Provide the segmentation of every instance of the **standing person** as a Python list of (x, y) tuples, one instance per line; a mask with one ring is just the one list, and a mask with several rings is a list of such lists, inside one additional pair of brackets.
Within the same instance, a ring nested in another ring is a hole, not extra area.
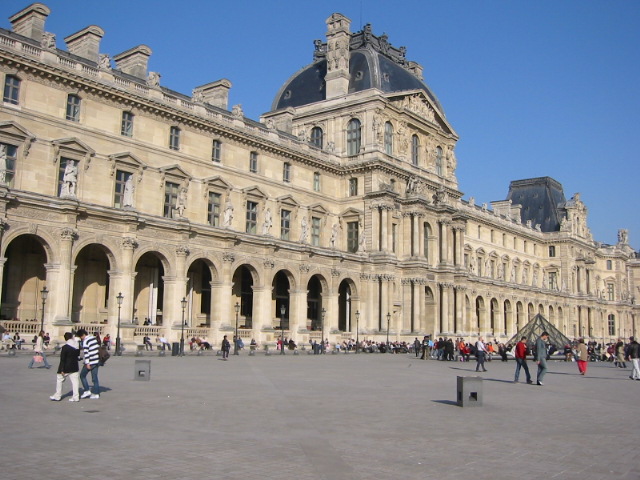
[(481, 367), (483, 372), (487, 372), (487, 371), (484, 365), (485, 357), (487, 351), (481, 335), (475, 345), (476, 347), (476, 352), (475, 352), (477, 364), (476, 367), (476, 372), (478, 372)]
[(60, 361), (57, 373), (56, 390), (55, 394), (49, 397), (54, 401), (60, 401), (62, 394), (62, 385), (67, 377), (71, 380), (72, 390), (72, 396), (68, 401), (78, 402), (80, 398), (79, 393), (79, 368), (78, 364), (79, 358), (79, 346), (77, 340), (74, 339), (71, 331), (64, 334), (65, 343), (60, 352)]
[(581, 375), (585, 375), (587, 370), (588, 360), (589, 356), (588, 351), (583, 338), (580, 338), (576, 347), (577, 353), (577, 359), (576, 359), (578, 366), (579, 371)]
[(615, 347), (615, 352), (617, 360), (617, 366), (621, 368), (625, 368), (626, 370), (625, 355), (625, 346), (623, 340), (620, 338), (616, 344)]
[(536, 351), (535, 360), (538, 364), (537, 379), (536, 385), (543, 386), (542, 381), (547, 370), (546, 358), (547, 356), (547, 345), (546, 343), (550, 335), (544, 330), (536, 342)]
[(518, 383), (520, 370), (521, 368), (525, 370), (527, 384), (531, 384), (533, 383), (528, 367), (526, 359), (528, 349), (527, 344), (527, 338), (523, 336), (520, 341), (516, 344), (515, 351), (516, 366), (514, 383)]
[(421, 347), (422, 349), (422, 354), (420, 358), (424, 360), (428, 359), (429, 351), (429, 336), (424, 336)]
[(421, 343), (417, 337), (415, 337), (414, 344), (414, 350), (416, 358), (417, 358), (420, 356), (421, 350)]
[[(96, 337), (88, 334), (86, 330), (81, 328), (76, 332), (76, 336), (82, 340), (83, 360), (84, 364), (80, 373), (80, 378), (84, 390), (81, 398), (100, 399), (100, 388), (98, 375), (99, 365), (99, 343)], [(88, 382), (86, 378), (89, 372), (91, 373), (92, 385), (93, 391), (90, 390)]]
[(633, 380), (640, 380), (640, 345), (633, 336), (629, 337), (630, 342), (628, 346), (628, 358), (632, 363), (632, 372), (629, 378)]
[(222, 359), (224, 360), (228, 360), (228, 358), (230, 347), (230, 343), (227, 338), (227, 335), (224, 335), (221, 346), (222, 355)]
[(32, 358), (27, 368), (32, 368), (35, 361), (34, 357), (37, 355), (41, 356), (43, 360), (45, 368), (49, 369), (51, 366), (48, 362), (44, 350), (45, 350), (44, 339), (44, 331), (40, 331), (38, 335), (35, 337), (34, 354), (35, 354)]

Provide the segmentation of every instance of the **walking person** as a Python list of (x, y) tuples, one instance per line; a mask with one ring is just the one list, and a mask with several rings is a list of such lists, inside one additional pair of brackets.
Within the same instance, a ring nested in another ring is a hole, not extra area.
[[(81, 328), (76, 332), (76, 336), (82, 340), (83, 358), (83, 366), (80, 374), (80, 378), (83, 388), (83, 393), (80, 398), (100, 399), (100, 388), (98, 375), (100, 359), (99, 358), (99, 343), (96, 337), (88, 334), (86, 330)], [(91, 372), (92, 386), (92, 391), (86, 377)]]
[(526, 358), (528, 351), (527, 338), (523, 336), (520, 341), (516, 345), (515, 350), (515, 354), (516, 366), (514, 383), (518, 383), (519, 379), (519, 375), (521, 368), (525, 370), (527, 384), (531, 384), (533, 383), (528, 367)]
[(538, 365), (537, 378), (537, 385), (543, 386), (542, 381), (547, 370), (546, 358), (547, 356), (547, 341), (550, 335), (544, 330), (536, 342), (536, 351), (535, 360)]
[(576, 348), (577, 352), (577, 356), (576, 360), (580, 374), (582, 375), (586, 375), (588, 363), (589, 356), (587, 347), (584, 342), (584, 338), (580, 338)]
[(487, 372), (487, 371), (484, 365), (486, 352), (487, 352), (486, 347), (483, 341), (483, 336), (479, 336), (475, 346), (477, 351), (475, 352), (477, 364), (476, 367), (476, 372), (479, 372), (481, 367), (483, 372)]
[(414, 344), (414, 352), (417, 359), (420, 355), (421, 351), (421, 343), (417, 337), (415, 337)]
[(35, 362), (35, 357), (38, 356), (42, 357), (42, 360), (44, 363), (45, 368), (49, 369), (51, 366), (48, 362), (45, 352), (44, 335), (44, 331), (40, 331), (35, 340), (34, 350), (34, 354), (28, 366), (28, 368), (32, 369)]
[(60, 401), (62, 394), (62, 385), (67, 378), (70, 379), (72, 387), (72, 396), (68, 401), (77, 402), (80, 400), (79, 391), (79, 344), (74, 338), (71, 332), (64, 333), (65, 344), (60, 351), (60, 361), (57, 373), (56, 390), (55, 394), (49, 397), (53, 401)]
[(633, 336), (629, 337), (630, 342), (628, 346), (628, 358), (632, 363), (632, 372), (629, 378), (633, 380), (640, 380), (640, 345)]
[(224, 335), (221, 346), (222, 355), (222, 359), (224, 360), (228, 360), (229, 353), (230, 347), (230, 343), (227, 338), (227, 335)]
[(615, 346), (615, 352), (617, 360), (617, 365), (618, 367), (626, 369), (625, 356), (625, 348), (624, 341), (620, 338)]

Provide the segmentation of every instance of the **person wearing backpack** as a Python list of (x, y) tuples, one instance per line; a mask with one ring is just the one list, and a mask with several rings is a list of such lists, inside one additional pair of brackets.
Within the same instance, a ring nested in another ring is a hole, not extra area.
[[(75, 335), (82, 340), (83, 358), (83, 366), (80, 375), (80, 379), (82, 383), (84, 391), (80, 398), (100, 399), (100, 390), (98, 372), (100, 366), (99, 349), (99, 343), (95, 336), (91, 335), (84, 329), (79, 329)], [(90, 390), (88, 382), (86, 378), (90, 371), (93, 386), (92, 384), (93, 391)]]

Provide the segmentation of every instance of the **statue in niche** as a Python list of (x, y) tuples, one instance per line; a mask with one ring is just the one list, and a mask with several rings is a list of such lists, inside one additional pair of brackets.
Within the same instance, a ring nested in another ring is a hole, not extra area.
[(0, 144), (0, 184), (6, 184), (6, 177), (8, 165), (7, 160), (6, 145)]
[(538, 287), (538, 270), (536, 269), (534, 269), (533, 274), (532, 286), (536, 287), (537, 285)]
[(60, 197), (75, 197), (76, 192), (77, 180), (77, 176), (78, 172), (76, 164), (73, 160), (68, 159), (65, 166), (62, 183), (61, 192)]
[(330, 242), (331, 248), (336, 248), (336, 245), (338, 237), (340, 227), (339, 223), (334, 223), (332, 227), (331, 237), (330, 238)]
[(234, 209), (233, 205), (230, 199), (230, 197), (227, 197), (223, 214), (223, 227), (230, 227), (233, 219), (233, 215)]
[(366, 236), (363, 223), (360, 220), (359, 225), (359, 235), (358, 248), (357, 252), (360, 254), (365, 254), (366, 252)]
[(379, 143), (382, 141), (382, 119), (380, 115), (379, 114), (375, 114), (373, 118), (372, 127), (372, 129), (376, 142)]
[(263, 227), (262, 231), (263, 235), (268, 235), (270, 234), (270, 230), (272, 226), (272, 216), (270, 208), (266, 208), (264, 216), (264, 220)]
[(516, 283), (517, 274), (515, 265), (513, 266), (511, 270), (510, 282), (512, 283)]
[(123, 202), (123, 207), (133, 207), (133, 196), (134, 192), (133, 175), (128, 175), (124, 185)]
[(526, 268), (524, 268), (522, 274), (522, 279), (521, 283), (524, 285), (527, 285), (528, 283), (528, 269)]
[(475, 274), (476, 270), (476, 262), (475, 257), (471, 256), (470, 261), (469, 267), (472, 274)]
[(179, 217), (184, 217), (184, 213), (186, 209), (187, 197), (187, 189), (184, 187), (182, 187), (179, 192), (176, 200), (176, 204), (175, 208), (177, 212)]
[(504, 265), (501, 263), (499, 263), (498, 268), (497, 278), (500, 280), (504, 280)]
[(300, 242), (302, 243), (306, 243), (308, 234), (308, 224), (307, 217), (303, 216), (301, 221), (301, 225)]

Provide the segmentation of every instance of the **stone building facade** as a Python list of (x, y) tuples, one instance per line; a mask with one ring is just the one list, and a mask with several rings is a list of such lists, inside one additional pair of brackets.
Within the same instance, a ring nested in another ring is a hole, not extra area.
[(281, 333), (302, 343), (323, 336), (333, 342), (348, 338), (406, 340), (425, 335), (507, 339), (539, 312), (567, 335), (606, 339), (637, 333), (638, 260), (623, 229), (615, 246), (594, 242), (587, 226), (587, 210), (577, 194), (567, 201), (559, 183), (549, 177), (512, 182), (508, 199), (488, 205), (462, 200), (456, 176), (456, 134), (436, 96), (423, 81), (421, 65), (406, 59), (406, 49), (391, 46), (386, 35), (376, 36), (369, 25), (354, 33), (347, 18), (337, 13), (327, 19), (326, 41), (314, 41), (314, 63), (294, 74), (277, 93), (271, 110), (255, 121), (244, 116), (241, 105), (228, 106), (229, 80), (223, 79), (194, 88), (190, 96), (163, 87), (160, 74), (146, 69), (152, 50), (143, 44), (113, 56), (99, 52), (103, 29), (93, 25), (63, 39), (67, 49), (44, 27), (50, 8), (38, 2), (11, 16), (11, 29), (0, 29), (0, 75), (4, 88), (0, 116), (1, 315), (8, 328), (32, 333), (41, 321), (52, 335), (81, 325), (114, 337), (120, 329), (125, 342), (141, 341), (141, 335), (166, 335), (170, 340), (197, 335), (216, 342), (237, 328), (243, 338), (272, 343)]

